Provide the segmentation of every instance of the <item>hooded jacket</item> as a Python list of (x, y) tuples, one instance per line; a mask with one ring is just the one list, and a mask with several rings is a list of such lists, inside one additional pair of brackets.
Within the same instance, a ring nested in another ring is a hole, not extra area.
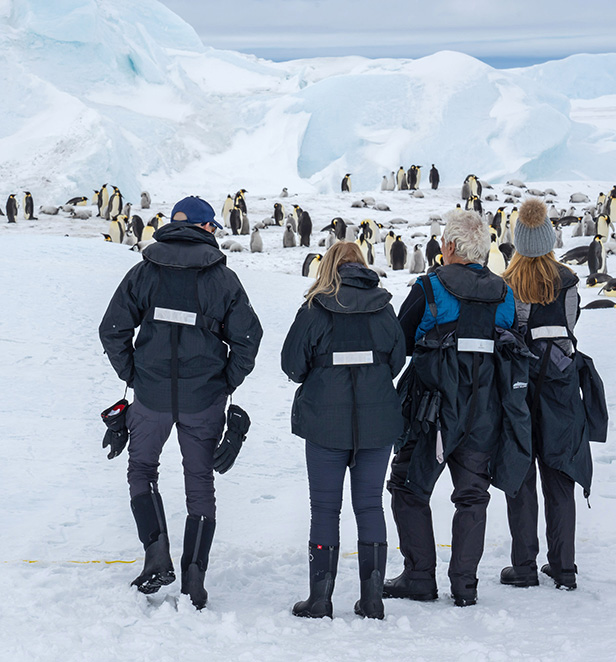
[[(207, 409), (220, 395), (232, 393), (253, 369), (262, 334), (261, 325), (236, 274), (226, 266), (226, 259), (212, 234), (197, 226), (186, 223), (175, 222), (158, 229), (153, 237), (157, 240), (143, 251), (143, 261), (129, 271), (113, 295), (99, 328), (100, 339), (111, 363), (119, 377), (135, 390), (135, 397), (147, 407), (156, 411), (172, 411), (171, 373), (172, 369), (171, 334), (177, 333), (178, 406), (180, 412), (193, 413)], [(133, 335), (139, 326), (139, 332), (133, 344)]]
[[(337, 449), (358, 449), (383, 447), (394, 443), (402, 431), (403, 422), (399, 400), (392, 381), (405, 364), (405, 345), (402, 330), (390, 304), (391, 294), (378, 286), (379, 278), (373, 271), (358, 264), (343, 264), (339, 270), (342, 283), (337, 297), (318, 294), (310, 306), (306, 302), (300, 308), (284, 342), (281, 356), (282, 370), (294, 381), (301, 384), (295, 395), (292, 413), (292, 430), (294, 434), (325, 447)], [(370, 353), (372, 362), (363, 364), (335, 363), (336, 357), (361, 356)]]

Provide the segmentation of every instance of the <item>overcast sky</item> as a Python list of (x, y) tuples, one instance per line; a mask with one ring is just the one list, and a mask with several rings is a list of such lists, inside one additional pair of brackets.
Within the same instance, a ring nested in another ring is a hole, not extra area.
[(192, 25), (206, 46), (240, 51), (275, 60), (332, 55), (363, 55), (369, 57), (417, 58), (444, 49), (461, 51), (482, 59), (495, 66), (515, 66), (564, 57), (574, 53), (616, 52), (616, 13), (611, 0), (463, 0), (160, 0)]

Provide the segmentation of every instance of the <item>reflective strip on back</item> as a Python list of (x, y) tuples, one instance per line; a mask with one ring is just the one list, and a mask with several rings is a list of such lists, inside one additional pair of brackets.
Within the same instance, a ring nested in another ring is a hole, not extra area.
[(494, 340), (475, 338), (458, 338), (457, 350), (461, 352), (471, 352), (494, 353)]
[(374, 363), (373, 352), (371, 351), (350, 351), (348, 352), (333, 352), (332, 355), (333, 365), (349, 365), (370, 364)]
[(542, 327), (531, 328), (531, 336), (533, 340), (544, 338), (557, 338), (568, 337), (567, 329), (563, 326), (542, 326)]
[(153, 319), (155, 320), (195, 326), (197, 314), (196, 313), (165, 308), (155, 307), (154, 310)]

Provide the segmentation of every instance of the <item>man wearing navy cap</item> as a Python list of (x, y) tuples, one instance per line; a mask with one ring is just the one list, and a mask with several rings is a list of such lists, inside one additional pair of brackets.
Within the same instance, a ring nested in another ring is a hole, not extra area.
[[(145, 564), (142, 572), (133, 582), (142, 593), (152, 593), (175, 579), (162, 500), (157, 488), (159, 457), (175, 423), (183, 459), (187, 514), (181, 563), (183, 593), (188, 594), (197, 609), (204, 607), (208, 597), (203, 584), (215, 527), (215, 505), (213, 471), (213, 453), (223, 433), (227, 398), (253, 369), (262, 334), (261, 325), (236, 274), (226, 266), (226, 258), (219, 248), (213, 233), (221, 227), (210, 204), (198, 197), (190, 196), (179, 201), (172, 210), (170, 223), (159, 228), (153, 236), (156, 241), (143, 250), (143, 261), (128, 272), (113, 296), (99, 328), (101, 342), (116, 373), (134, 392), (134, 401), (127, 410), (126, 421), (130, 434), (128, 476), (132, 510), (145, 551)], [(139, 333), (133, 343), (134, 332), (139, 326)]]

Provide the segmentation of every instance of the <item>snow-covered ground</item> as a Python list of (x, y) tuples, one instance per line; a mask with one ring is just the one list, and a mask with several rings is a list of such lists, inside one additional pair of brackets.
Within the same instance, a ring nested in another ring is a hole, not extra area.
[[(615, 517), (616, 481), (615, 423), (611, 422), (609, 444), (593, 445), (595, 475), (589, 510), (578, 487), (577, 592), (560, 592), (543, 576), (537, 588), (519, 589), (499, 585), (499, 570), (509, 563), (509, 539), (503, 495), (494, 489), (489, 510), (485, 553), (479, 569), (479, 602), (474, 608), (458, 609), (448, 597), (447, 569), (452, 512), (449, 477), (444, 473), (433, 496), (440, 599), (430, 604), (387, 600), (384, 622), (363, 621), (352, 613), (359, 589), (355, 551), (356, 531), (347, 488), (341, 523), (341, 559), (334, 597), (335, 620), (309, 621), (291, 616), (290, 605), (308, 594), (307, 544), (309, 513), (302, 441), (290, 434), (290, 409), (295, 388), (278, 368), (281, 344), (310, 281), (301, 277), (301, 263), (325, 233), (314, 232), (311, 248), (282, 249), (282, 227), (263, 229), (264, 253), (228, 253), (228, 262), (245, 284), (265, 331), (257, 366), (233, 399), (249, 411), (253, 424), (237, 464), (227, 475), (217, 477), (218, 521), (206, 584), (211, 598), (207, 609), (198, 614), (175, 583), (150, 599), (128, 586), (141, 569), (143, 554), (129, 507), (125, 454), (110, 462), (100, 446), (104, 430), (98, 414), (124, 392), (102, 352), (96, 330), (111, 295), (124, 273), (142, 257), (125, 246), (102, 241), (108, 223), (96, 218), (80, 222), (61, 214), (0, 226), (2, 302), (0, 321), (1, 412), (0, 533), (0, 648), (3, 660), (14, 662), (52, 661), (223, 660), (394, 660), (613, 660), (616, 643)], [(460, 201), (458, 186), (433, 192), (424, 188), (425, 199), (412, 199), (408, 192), (293, 195), (286, 199), (251, 191), (246, 195), (251, 223), (271, 215), (274, 202), (297, 203), (310, 212), (316, 230), (338, 215), (355, 222), (371, 217), (388, 227), (395, 217), (406, 221), (393, 227), (409, 246), (427, 241), (414, 233), (428, 234), (430, 214), (443, 214)], [(612, 420), (616, 420), (616, 384), (612, 330), (616, 322), (616, 309), (582, 311), (577, 330), (580, 348), (594, 358), (605, 382)], [(162, 455), (160, 487), (168, 517), (173, 558), (179, 564), (185, 511), (179, 450), (173, 434)], [(582, 191), (593, 201), (616, 181), (526, 182), (536, 188), (555, 188), (557, 208), (569, 208), (569, 194)], [(387, 271), (382, 284), (393, 293), (396, 311), (408, 293), (409, 272), (389, 270), (379, 245), (375, 264)], [(389, 539), (389, 577), (402, 570), (396, 531), (385, 495)], [(390, 206), (391, 212), (352, 208), (350, 203), (368, 195)], [(151, 212), (132, 209), (146, 220), (158, 210), (168, 213), (175, 198), (154, 199)], [(220, 209), (228, 191), (198, 191)], [(564, 250), (591, 241), (587, 237), (571, 238), (567, 227)], [(597, 289), (587, 289), (583, 277), (580, 289), (584, 303), (597, 298)], [(485, 205), (492, 211), (503, 203), (502, 185), (493, 189), (499, 200)], [(616, 272), (616, 256), (609, 257), (608, 268)], [(49, 194), (46, 202), (65, 203)], [(247, 248), (249, 236), (236, 239)], [(546, 554), (543, 534), (540, 563)], [(574, 267), (582, 277), (587, 268)]]

